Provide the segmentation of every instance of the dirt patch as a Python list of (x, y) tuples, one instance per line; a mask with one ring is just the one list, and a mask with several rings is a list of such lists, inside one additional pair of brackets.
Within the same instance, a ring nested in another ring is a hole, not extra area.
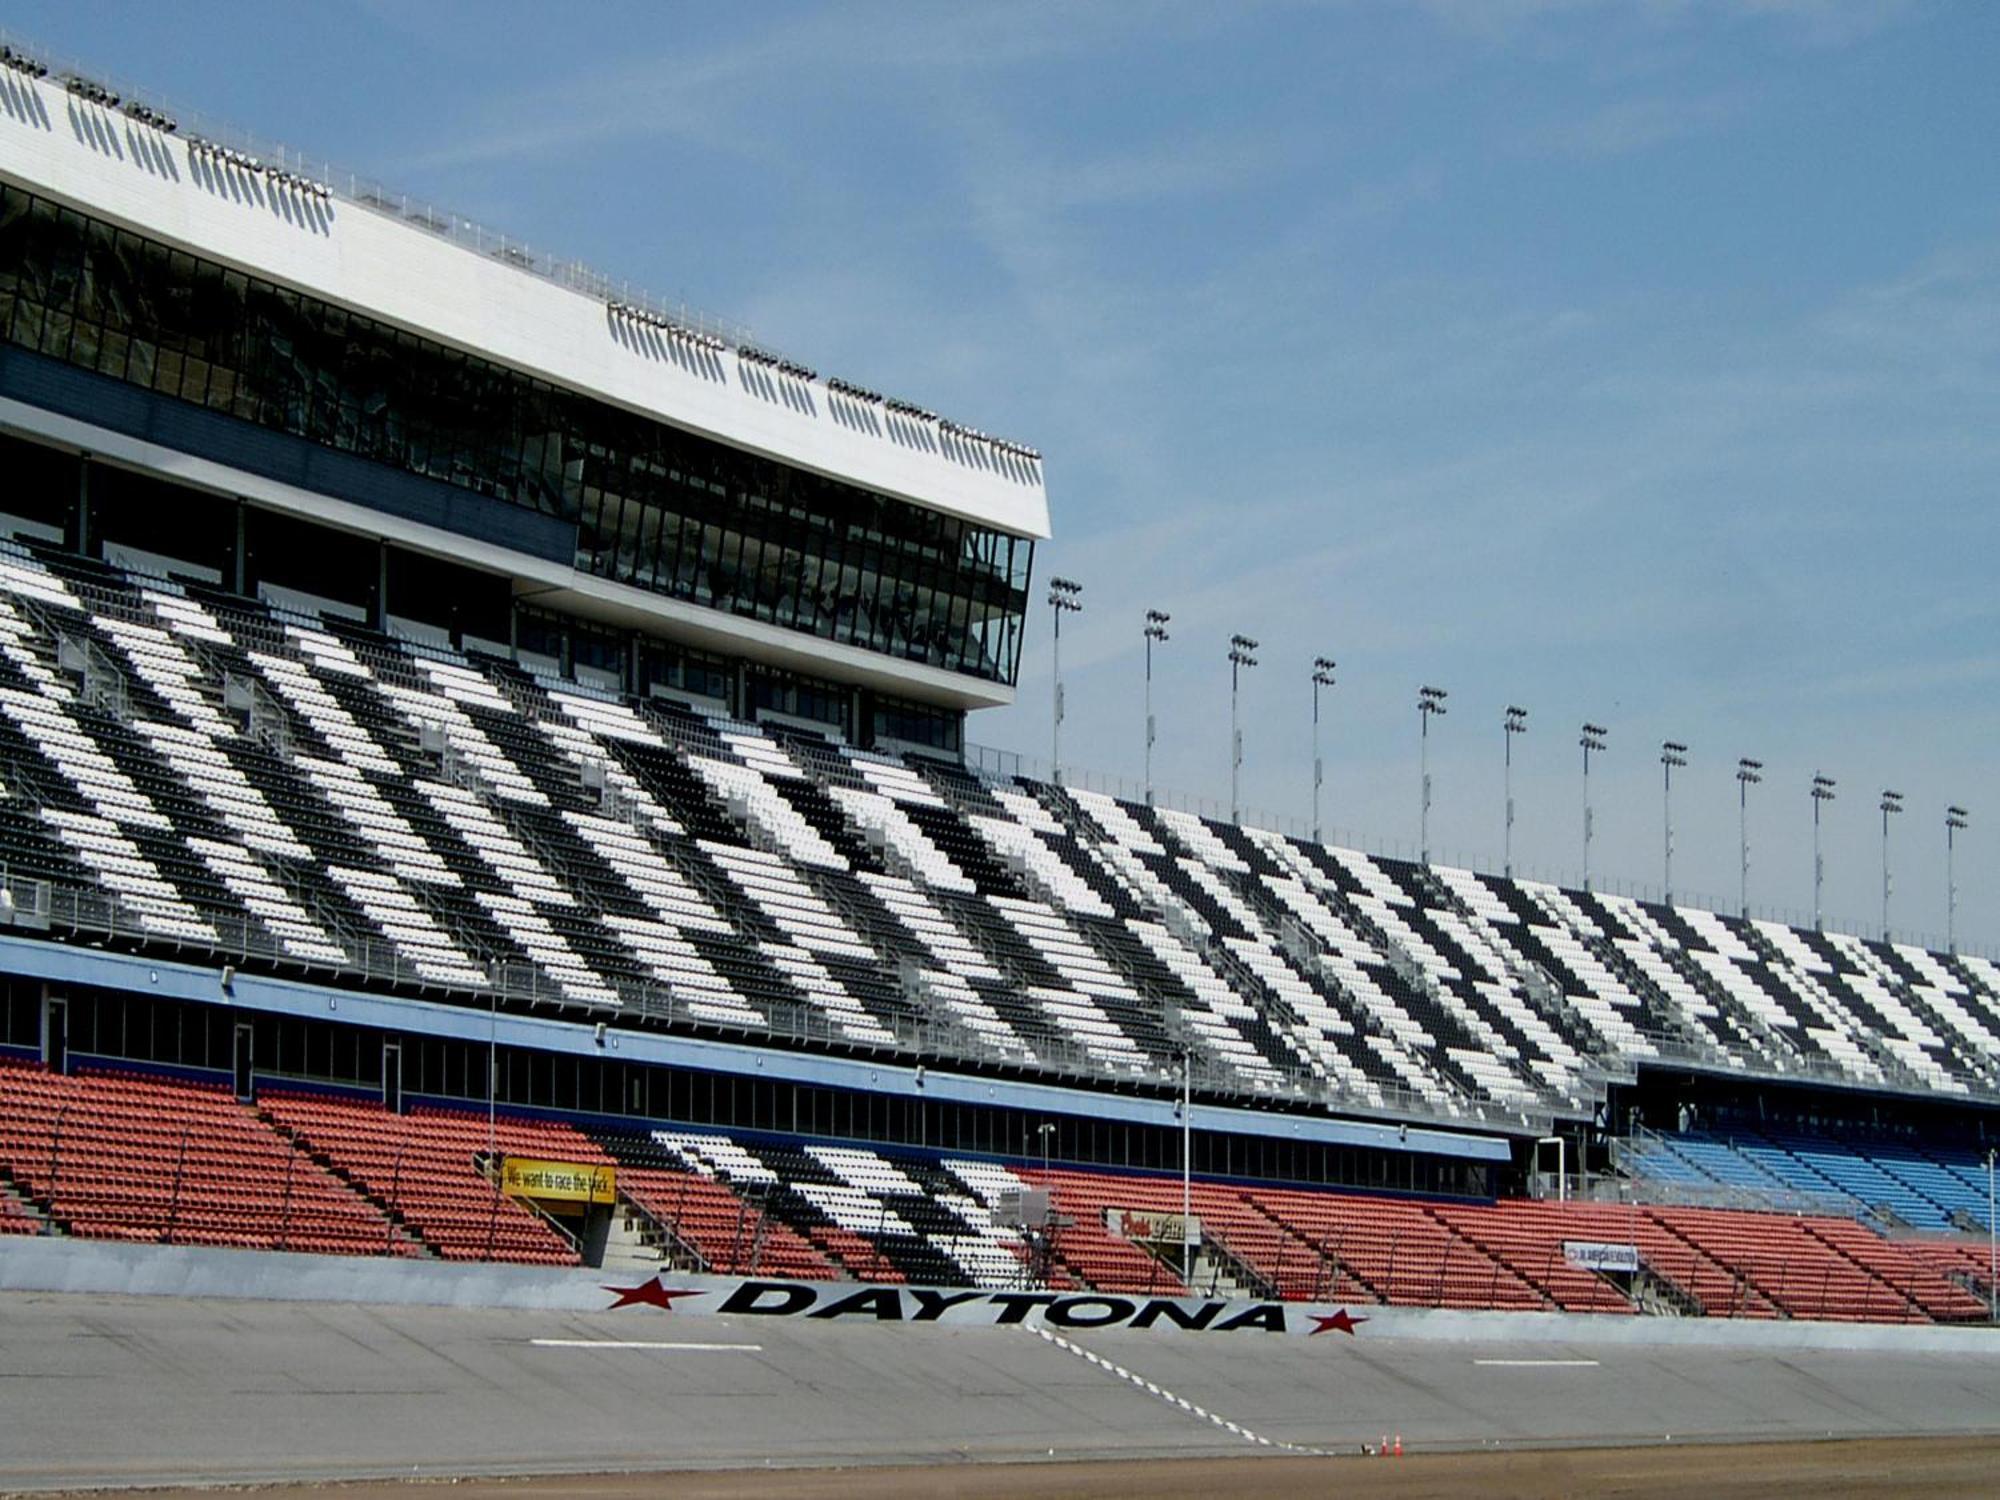
[[(707, 1472), (293, 1486), (231, 1490), (234, 1496), (297, 1497), (309, 1489), (337, 1500), (422, 1500), (423, 1490), (448, 1482), (452, 1500), (896, 1500), (941, 1496), (957, 1500), (1105, 1500), (1133, 1495), (1158, 1500), (1213, 1500), (1216, 1495), (1254, 1495), (1279, 1500), (1339, 1494), (1343, 1500), (1410, 1500), (1477, 1495), (1494, 1500), (1533, 1500), (1573, 1496), (1666, 1500), (1745, 1500), (1811, 1493), (1815, 1500), (1886, 1496), (1948, 1497), (1992, 1495), (2000, 1479), (2000, 1438), (1936, 1438), (1626, 1448), (1414, 1454), (1399, 1459), (1269, 1457), (818, 1469), (763, 1469)], [(212, 1490), (150, 1491), (153, 1500), (217, 1496)]]

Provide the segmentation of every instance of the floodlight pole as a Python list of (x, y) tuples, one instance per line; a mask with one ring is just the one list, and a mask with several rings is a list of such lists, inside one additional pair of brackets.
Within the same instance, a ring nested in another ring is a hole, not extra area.
[(1444, 714), (1447, 691), (1429, 686), (1421, 686), (1419, 693), (1421, 794), (1420, 825), (1420, 861), (1427, 865), (1430, 861), (1429, 818), (1432, 802), (1432, 782), (1428, 767), (1428, 723), (1433, 716)]
[(1586, 721), (1582, 726), (1579, 742), (1583, 755), (1583, 857), (1582, 888), (1587, 893), (1591, 890), (1590, 857), (1594, 832), (1594, 818), (1590, 795), (1590, 757), (1593, 750), (1602, 752), (1608, 747), (1604, 737), (1609, 733), (1605, 727)]
[(1747, 787), (1761, 781), (1762, 762), (1748, 758), (1740, 758), (1736, 774), (1739, 786), (1740, 897), (1739, 902), (1739, 916), (1745, 920), (1749, 919), (1748, 880), (1750, 862), (1747, 829)]
[(1527, 711), (1517, 706), (1507, 706), (1503, 722), (1504, 760), (1504, 790), (1505, 796), (1503, 838), (1503, 875), (1510, 880), (1513, 876), (1512, 847), (1512, 832), (1515, 820), (1515, 802), (1512, 790), (1511, 771), (1511, 743), (1515, 736), (1526, 732)]
[(1687, 766), (1687, 745), (1676, 741), (1664, 741), (1660, 757), (1663, 768), (1663, 809), (1664, 831), (1663, 886), (1663, 905), (1673, 905), (1672, 868), (1674, 841), (1671, 808), (1671, 786), (1673, 769)]
[(1063, 613), (1080, 611), (1080, 585), (1064, 577), (1051, 577), (1047, 601), (1053, 613), (1052, 647), (1053, 662), (1052, 740), (1051, 781), (1059, 785), (1061, 781), (1061, 730), (1065, 714), (1065, 699), (1060, 666), (1060, 630)]
[(1184, 1050), (1182, 1054), (1182, 1160), (1184, 1273), (1191, 1272), (1191, 1248), (1197, 1241), (1192, 1225), (1191, 1202), (1191, 1050)]
[(1963, 808), (1953, 804), (1947, 808), (1946, 821), (1947, 847), (1947, 886), (1948, 896), (1947, 919), (1947, 953), (1955, 955), (1955, 916), (1957, 900), (1957, 889), (1955, 879), (1955, 833), (1968, 827), (1969, 813)]
[(1323, 765), (1320, 740), (1320, 688), (1337, 685), (1334, 673), (1337, 663), (1328, 657), (1317, 657), (1314, 662), (1312, 681), (1313, 775), (1312, 798), (1312, 826), (1314, 843), (1324, 844), (1321, 814), (1321, 796), (1323, 781)]
[(1145, 653), (1145, 772), (1144, 789), (1146, 805), (1155, 803), (1152, 766), (1152, 754), (1156, 736), (1156, 727), (1152, 704), (1152, 660), (1154, 643), (1170, 639), (1165, 628), (1171, 617), (1164, 612), (1149, 609), (1146, 614), (1144, 629)]
[(1252, 653), (1258, 648), (1258, 642), (1243, 635), (1233, 635), (1228, 658), (1231, 666), (1231, 823), (1240, 823), (1240, 771), (1243, 760), (1242, 734), (1239, 725), (1239, 703), (1240, 673), (1242, 669), (1254, 667), (1259, 663)]
[(1882, 815), (1882, 931), (1884, 944), (1890, 943), (1890, 907), (1892, 888), (1890, 861), (1890, 815), (1902, 812), (1902, 794), (1885, 788), (1878, 807)]
[(1821, 813), (1823, 804), (1834, 799), (1835, 781), (1816, 771), (1812, 782), (1814, 870), (1813, 926), (1815, 931), (1823, 930), (1822, 900), (1823, 882), (1823, 859), (1821, 849)]

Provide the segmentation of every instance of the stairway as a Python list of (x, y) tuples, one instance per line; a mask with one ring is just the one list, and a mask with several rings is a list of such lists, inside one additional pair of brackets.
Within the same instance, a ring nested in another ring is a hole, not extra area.
[(255, 1110), (256, 1117), (272, 1131), (293, 1145), (299, 1154), (314, 1162), (380, 1211), (389, 1224), (383, 1254), (399, 1254), (421, 1259), (439, 1259), (438, 1251), (424, 1239), (421, 1231), (407, 1221), (401, 1211), (372, 1189), (357, 1175), (327, 1152), (319, 1149), (270, 1110), (260, 1105)]
[(38, 1235), (65, 1232), (60, 1223), (52, 1220), (47, 1212), (20, 1186), (13, 1181), (4, 1171), (0, 1169), (0, 1216), (34, 1226), (26, 1232)]
[(691, 1266), (676, 1264), (682, 1258), (670, 1254), (662, 1232), (647, 1215), (622, 1198), (611, 1211), (600, 1267), (606, 1274), (648, 1276), (668, 1268), (695, 1269)]

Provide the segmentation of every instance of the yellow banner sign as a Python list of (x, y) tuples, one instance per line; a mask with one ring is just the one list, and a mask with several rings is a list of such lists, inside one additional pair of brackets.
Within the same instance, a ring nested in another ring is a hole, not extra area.
[(606, 1166), (509, 1157), (503, 1159), (502, 1188), (508, 1195), (571, 1203), (610, 1204), (615, 1203), (615, 1168)]

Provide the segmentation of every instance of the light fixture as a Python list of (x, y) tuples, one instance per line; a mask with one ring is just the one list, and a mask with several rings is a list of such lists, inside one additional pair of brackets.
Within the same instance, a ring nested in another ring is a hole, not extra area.
[(1890, 943), (1890, 906), (1892, 883), (1889, 855), (1889, 820), (1892, 815), (1901, 813), (1903, 798), (1900, 792), (1886, 789), (1882, 792), (1879, 807), (1882, 817), (1882, 921), (1883, 943)]
[(1314, 843), (1323, 843), (1321, 812), (1321, 794), (1323, 783), (1323, 763), (1320, 744), (1320, 713), (1319, 706), (1320, 688), (1337, 686), (1334, 672), (1338, 665), (1336, 661), (1323, 655), (1314, 658), (1311, 680), (1312, 689), (1313, 767), (1312, 802), (1312, 822)]
[(1688, 745), (1677, 741), (1669, 740), (1662, 743), (1660, 760), (1663, 767), (1663, 815), (1664, 837), (1663, 876), (1663, 903), (1671, 907), (1673, 901), (1672, 886), (1672, 865), (1674, 842), (1671, 812), (1671, 792), (1672, 770), (1687, 767)]
[(1739, 786), (1739, 818), (1740, 882), (1739, 915), (1747, 921), (1749, 914), (1748, 893), (1749, 847), (1747, 832), (1747, 789), (1749, 785), (1761, 783), (1763, 763), (1757, 759), (1739, 758), (1736, 776)]
[(1961, 806), (1949, 805), (1946, 811), (1948, 908), (1947, 913), (1947, 952), (1955, 956), (1955, 917), (1957, 889), (1955, 879), (1955, 834), (1968, 828), (1969, 812)]
[(1584, 814), (1582, 887), (1587, 894), (1591, 889), (1590, 857), (1594, 833), (1594, 811), (1591, 803), (1589, 778), (1590, 758), (1593, 751), (1602, 752), (1607, 748), (1606, 738), (1608, 731), (1605, 727), (1587, 721), (1582, 725), (1579, 743), (1583, 753), (1583, 790)]
[(1228, 659), (1231, 664), (1231, 822), (1240, 822), (1240, 770), (1243, 758), (1238, 712), (1240, 673), (1244, 668), (1253, 668), (1259, 663), (1253, 654), (1260, 644), (1255, 640), (1239, 634), (1231, 637)]
[(1814, 891), (1813, 910), (1813, 924), (1815, 932), (1822, 929), (1823, 862), (1820, 837), (1822, 806), (1835, 798), (1835, 780), (1815, 771), (1811, 786), (1811, 796), (1813, 800)]
[(1050, 580), (1047, 601), (1052, 610), (1054, 622), (1052, 637), (1053, 667), (1052, 740), (1051, 781), (1061, 784), (1061, 762), (1060, 755), (1061, 729), (1065, 714), (1065, 701), (1060, 669), (1060, 631), (1062, 614), (1081, 611), (1080, 595), (1081, 585), (1072, 580), (1054, 575)]
[(1144, 792), (1147, 805), (1152, 805), (1154, 800), (1152, 768), (1152, 752), (1156, 737), (1156, 725), (1152, 705), (1152, 658), (1154, 645), (1170, 639), (1166, 627), (1171, 618), (1169, 614), (1155, 609), (1147, 609), (1145, 616), (1143, 634), (1145, 649), (1145, 695)]
[(1421, 792), (1420, 815), (1420, 860), (1427, 865), (1430, 860), (1429, 819), (1432, 802), (1432, 784), (1428, 766), (1428, 725), (1432, 717), (1446, 714), (1445, 700), (1449, 697), (1447, 691), (1426, 685), (1420, 687), (1417, 707), (1420, 717), (1420, 777)]
[(1510, 704), (1505, 710), (1503, 720), (1504, 782), (1503, 875), (1511, 880), (1513, 873), (1511, 846), (1512, 829), (1515, 821), (1515, 804), (1511, 782), (1511, 746), (1513, 737), (1526, 733), (1527, 710)]

